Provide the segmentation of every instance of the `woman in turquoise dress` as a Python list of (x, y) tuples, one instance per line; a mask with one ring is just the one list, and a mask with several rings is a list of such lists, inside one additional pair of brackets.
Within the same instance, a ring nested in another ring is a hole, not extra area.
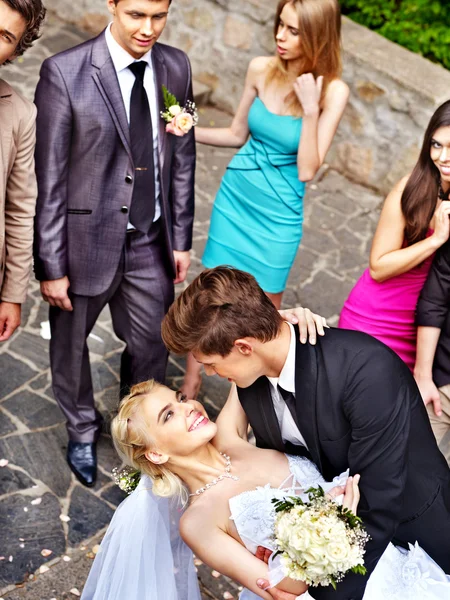
[[(208, 239), (202, 261), (206, 268), (226, 264), (251, 273), (278, 309), (302, 237), (303, 203), (306, 182), (312, 180), (325, 159), (349, 97), (349, 87), (341, 80), (340, 35), (341, 20), (338, 0), (280, 0), (275, 17), (274, 34), (277, 47), (276, 56), (255, 58), (250, 62), (242, 97), (234, 119), (228, 128), (195, 128), (196, 141), (208, 145), (240, 148), (230, 163), (221, 183), (213, 208)], [(190, 357), (182, 391), (190, 397), (196, 397), (200, 383), (198, 367)]]

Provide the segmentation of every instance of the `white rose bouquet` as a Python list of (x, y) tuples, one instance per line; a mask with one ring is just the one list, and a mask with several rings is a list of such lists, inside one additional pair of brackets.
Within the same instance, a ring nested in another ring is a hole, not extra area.
[(369, 538), (360, 518), (356, 516), (348, 509), (338, 505), (326, 496), (324, 490), (320, 487), (308, 489), (309, 502), (304, 502), (298, 497), (292, 497), (281, 500), (273, 499), (277, 515), (275, 522), (275, 543), (278, 549), (274, 557), (280, 554), (284, 575), (295, 580), (300, 580), (311, 586), (331, 585), (336, 589), (336, 584), (343, 579), (346, 573), (350, 571), (364, 575), (366, 571), (363, 558), (366, 544)]

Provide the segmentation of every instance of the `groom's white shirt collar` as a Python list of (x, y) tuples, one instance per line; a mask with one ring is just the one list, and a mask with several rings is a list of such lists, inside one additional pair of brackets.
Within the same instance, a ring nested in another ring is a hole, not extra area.
[[(133, 62), (137, 62), (115, 39), (111, 31), (111, 27), (112, 23), (110, 23), (105, 31), (106, 42), (116, 71), (118, 73), (123, 70), (128, 68)], [(152, 69), (151, 54), (153, 49), (151, 49), (138, 60), (147, 62), (150, 68)]]
[(292, 324), (288, 323), (290, 331), (290, 343), (287, 357), (284, 365), (278, 378), (267, 377), (274, 388), (278, 385), (285, 390), (294, 394), (295, 396), (295, 388), (296, 346), (295, 331)]
[(278, 386), (295, 395), (296, 350), (296, 334), (292, 325), (288, 323), (290, 331), (290, 343), (287, 357), (284, 365), (278, 378), (269, 378), (271, 395), (275, 411), (280, 428), (282, 439), (286, 442), (290, 442), (296, 445), (302, 445), (308, 447), (279, 391)]

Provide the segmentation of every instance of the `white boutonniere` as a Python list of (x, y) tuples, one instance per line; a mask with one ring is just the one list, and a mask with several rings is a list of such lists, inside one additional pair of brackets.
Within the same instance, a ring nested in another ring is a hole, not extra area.
[(160, 113), (166, 123), (166, 131), (180, 137), (188, 133), (198, 122), (198, 116), (195, 104), (189, 100), (183, 108), (173, 94), (163, 85), (162, 87), (163, 93), (165, 110)]

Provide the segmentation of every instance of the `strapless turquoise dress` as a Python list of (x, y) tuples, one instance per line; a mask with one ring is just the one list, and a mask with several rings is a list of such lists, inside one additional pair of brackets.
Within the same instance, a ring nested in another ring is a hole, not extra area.
[(257, 96), (250, 109), (248, 120), (251, 137), (232, 159), (222, 180), (213, 208), (208, 239), (202, 261), (205, 267), (212, 268), (221, 265), (229, 265), (252, 274), (264, 291), (272, 293), (283, 292), (302, 237), (304, 184), (298, 178), (297, 157), (302, 125), (301, 118), (277, 115), (269, 111)]

